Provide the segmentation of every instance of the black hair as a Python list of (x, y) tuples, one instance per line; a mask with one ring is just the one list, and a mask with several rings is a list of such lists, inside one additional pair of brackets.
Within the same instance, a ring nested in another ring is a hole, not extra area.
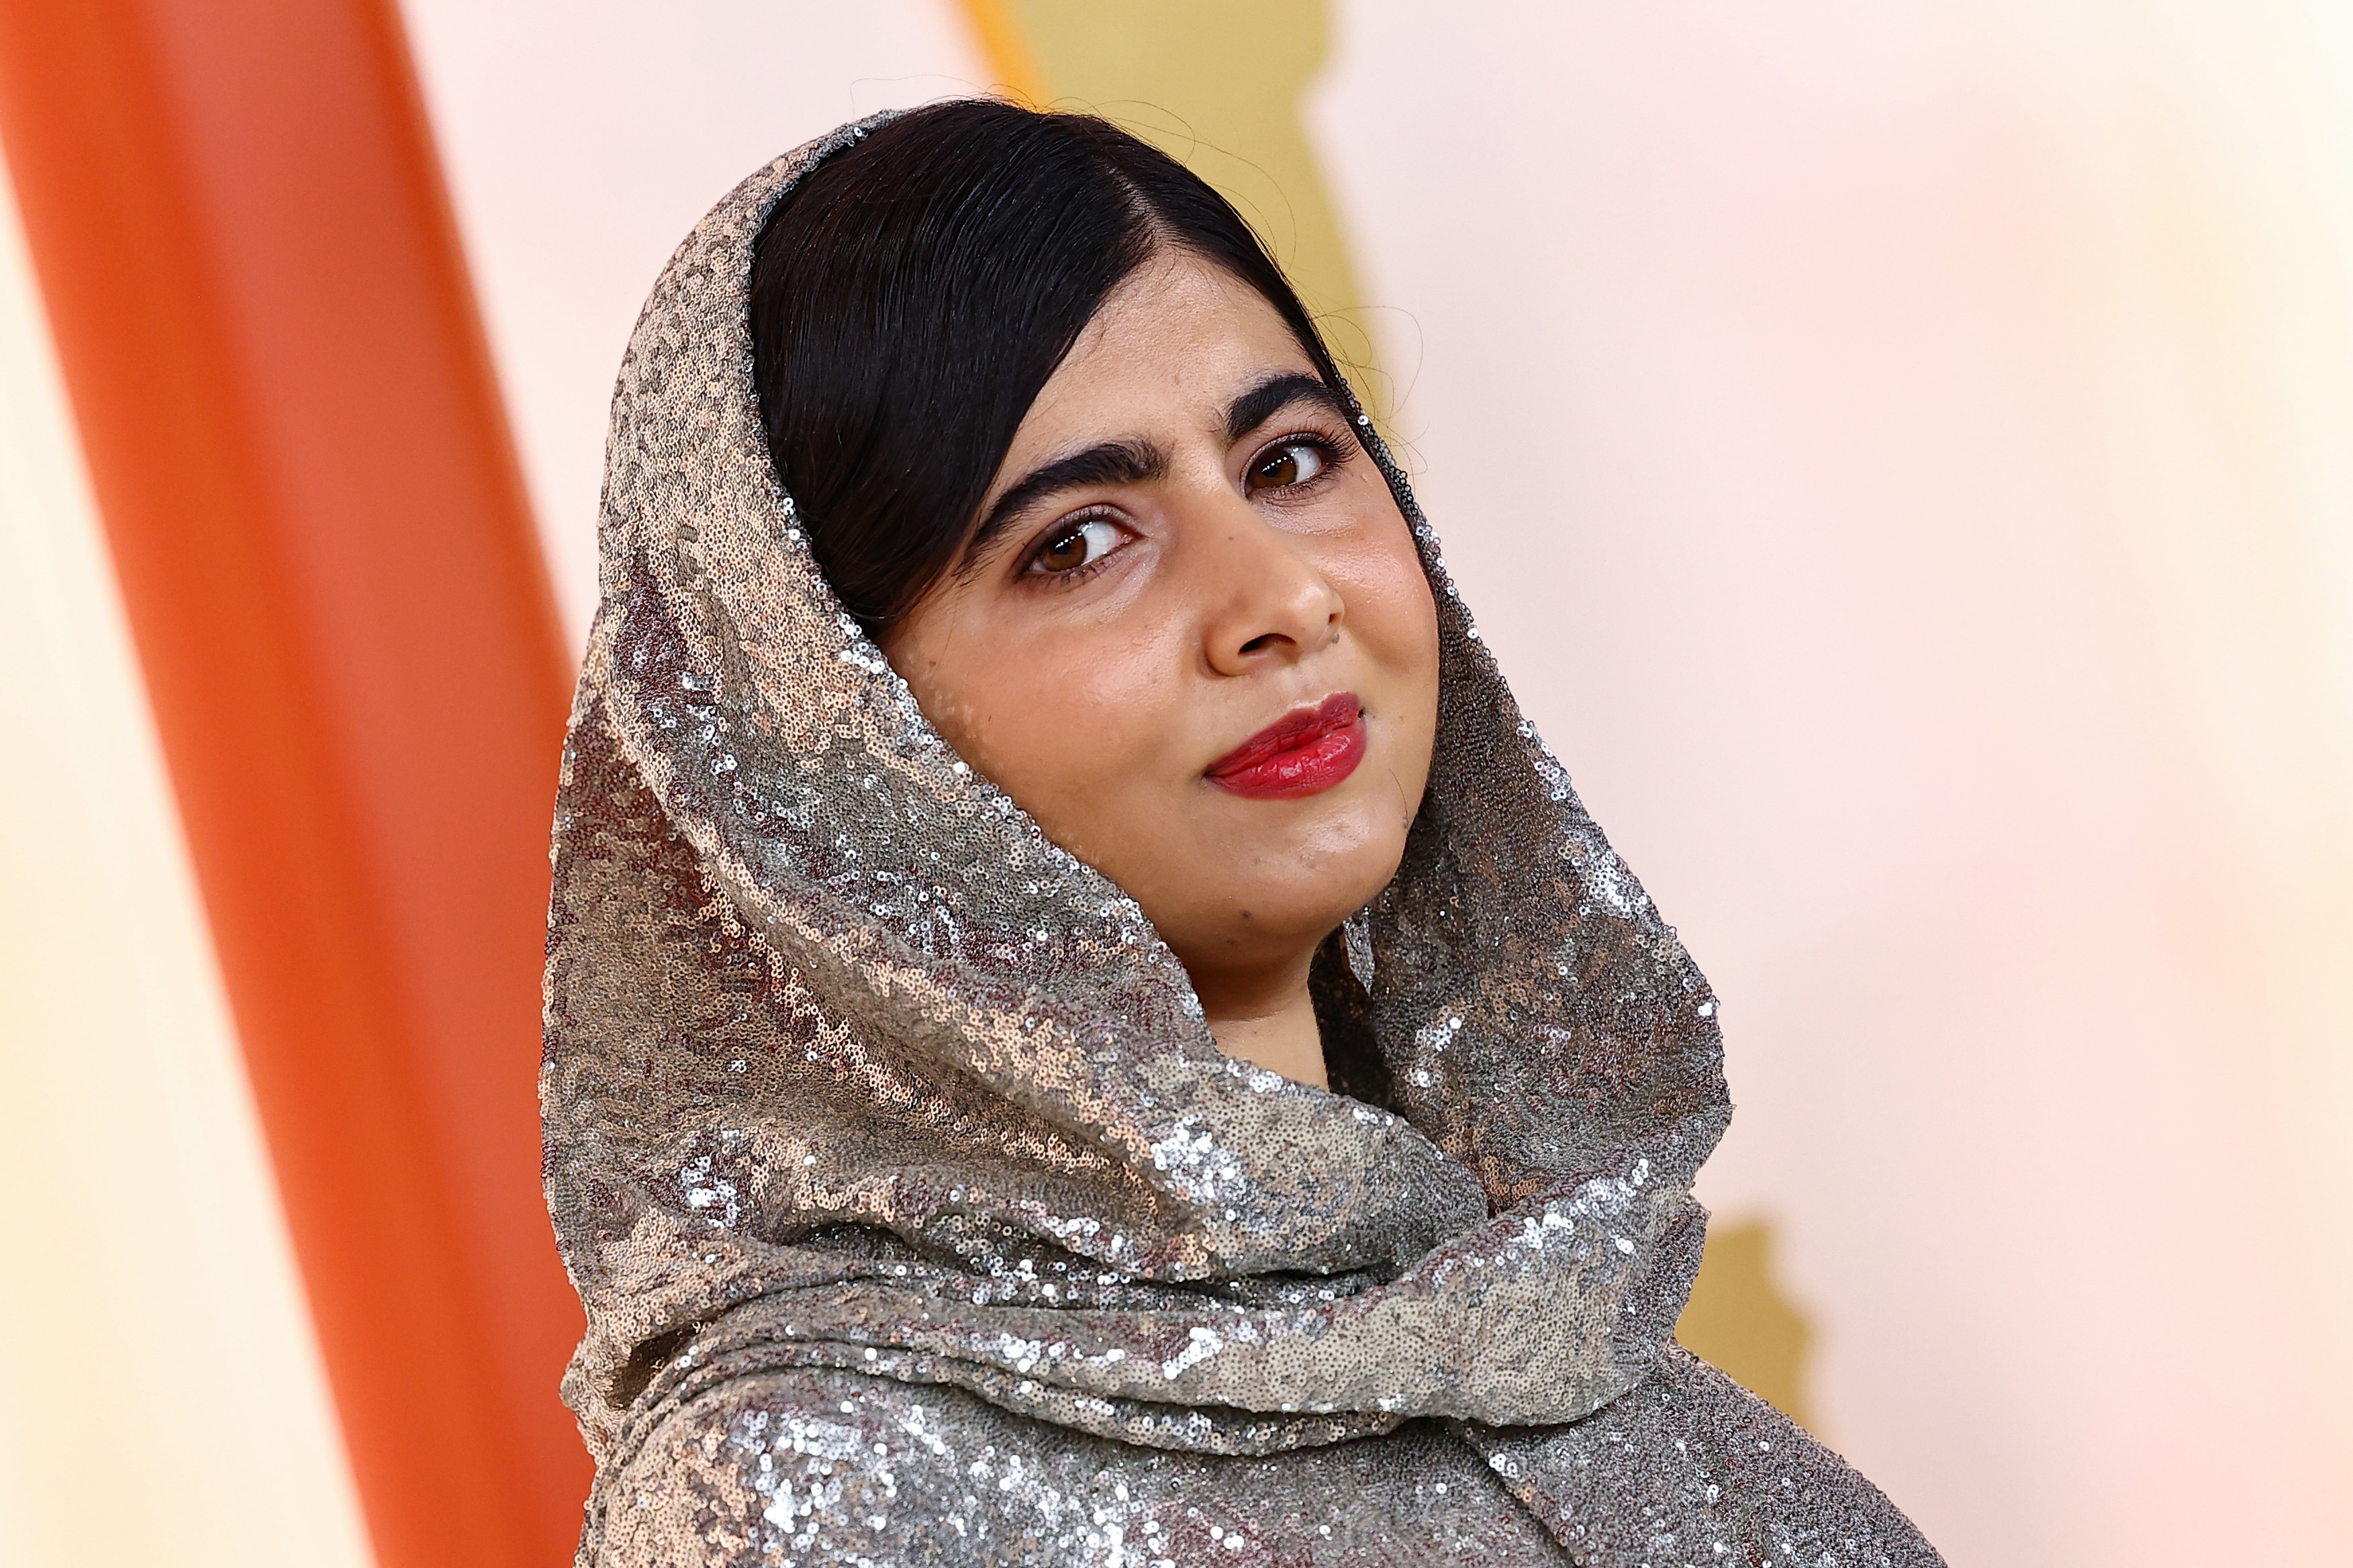
[(1020, 421), (1108, 293), (1155, 253), (1173, 247), (1228, 270), (1277, 310), (1340, 405), (1350, 407), (1334, 361), (1302, 304), (1249, 223), (1208, 184), (1166, 153), (1097, 117), (1034, 111), (989, 99), (933, 104), (887, 122), (818, 165), (772, 210), (755, 241), (748, 308), (755, 389), (776, 475), (794, 501), (818, 564), (847, 609), (872, 633), (912, 608), (955, 563)]

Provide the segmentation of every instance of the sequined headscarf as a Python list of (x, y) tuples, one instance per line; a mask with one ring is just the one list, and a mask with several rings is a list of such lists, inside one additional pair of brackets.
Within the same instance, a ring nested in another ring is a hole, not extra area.
[(857, 142), (869, 121), (776, 160), (725, 197), (675, 253), (637, 324), (615, 396), (601, 525), (601, 601), (576, 693), (557, 815), (543, 1092), (549, 1205), (589, 1326), (565, 1387), (600, 1468), (582, 1562), (649, 1562), (617, 1544), (662, 1468), (695, 1468), (702, 1513), (734, 1485), (747, 1521), (703, 1521), (710, 1562), (783, 1562), (801, 1515), (776, 1510), (773, 1455), (723, 1486), (703, 1471), (785, 1416), (733, 1415), (691, 1442), (679, 1423), (732, 1385), (798, 1369), (875, 1389), (938, 1389), (1103, 1452), (1282, 1458), (1444, 1424), (1569, 1548), (1579, 1538), (1577, 1446), (1638, 1417), (1632, 1390), (1712, 1374), (1667, 1343), (1698, 1261), (1704, 1218), (1688, 1188), (1729, 1117), (1712, 994), (1519, 710), (1447, 574), (1436, 539), (1366, 422), (1358, 424), (1413, 530), (1439, 605), (1442, 668), (1436, 765), (1399, 873), (1317, 963), (1319, 1014), (1386, 1068), (1384, 1105), (1303, 1086), (1220, 1055), (1182, 969), (1132, 899), (1062, 849), (953, 752), (824, 581), (771, 463), (754, 395), (746, 300), (754, 242), (765, 214), (813, 163)]

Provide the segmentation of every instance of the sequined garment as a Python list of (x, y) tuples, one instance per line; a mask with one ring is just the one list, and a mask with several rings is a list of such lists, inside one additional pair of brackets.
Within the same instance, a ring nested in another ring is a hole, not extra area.
[(1712, 994), (1517, 709), (1457, 595), (1404, 479), (1359, 421), (1414, 531), (1440, 605), (1443, 680), (1433, 779), (1396, 882), (1319, 955), (1314, 984), (1330, 1053), (1362, 1098), (1303, 1086), (1220, 1055), (1182, 969), (1130, 898), (1060, 849), (952, 752), (822, 580), (770, 463), (754, 398), (745, 306), (753, 242), (765, 213), (810, 163), (861, 138), (869, 121), (776, 161), (722, 201), (673, 257), (638, 324), (616, 391), (602, 522), (601, 605), (577, 692), (557, 814), (543, 1089), (550, 1206), (590, 1324), (565, 1386), (598, 1466), (578, 1561), (606, 1568), (817, 1564), (1933, 1564), (1936, 1555), (1876, 1490), (1785, 1419), (1669, 1342), (1699, 1258), (1704, 1219), (1688, 1187), (1729, 1117)]

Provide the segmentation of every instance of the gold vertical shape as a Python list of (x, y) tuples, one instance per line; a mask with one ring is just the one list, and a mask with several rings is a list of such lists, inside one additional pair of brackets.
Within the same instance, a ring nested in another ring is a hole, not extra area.
[[(1168, 151), (1224, 194), (1262, 235), (1347, 370), (1362, 383), (1376, 367), (1373, 346), (1355, 314), (1363, 304), (1345, 238), (1300, 114), (1302, 98), (1323, 67), (1329, 48), (1326, 8), (1322, 0), (1001, 0), (1002, 9), (1015, 18), (1054, 106), (1100, 113)], [(1377, 387), (1358, 388), (1377, 401)]]
[(1679, 1342), (1808, 1428), (1817, 1430), (1806, 1394), (1812, 1330), (1780, 1289), (1775, 1257), (1775, 1237), (1769, 1221), (1756, 1218), (1710, 1226), (1704, 1268), (1676, 1331)]
[(959, 0), (960, 6), (994, 78), (993, 85), (1014, 100), (1034, 105), (1044, 105), (1050, 94), (1020, 19), (1014, 15), (1013, 0)]

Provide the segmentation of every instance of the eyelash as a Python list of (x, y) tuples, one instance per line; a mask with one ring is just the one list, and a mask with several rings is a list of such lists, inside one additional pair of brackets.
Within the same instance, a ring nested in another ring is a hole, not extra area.
[[(1060, 520), (1029, 553), (1021, 577), (1055, 589), (1070, 588), (1092, 577), (1106, 566), (1119, 550), (1109, 551), (1092, 562), (1060, 572), (1037, 570), (1036, 563), (1047, 548), (1089, 522), (1105, 521), (1118, 523), (1116, 513), (1102, 509), (1090, 509)], [(1314, 450), (1323, 465), (1314, 476), (1291, 486), (1269, 488), (1296, 491), (1319, 487), (1348, 461), (1348, 453), (1340, 441), (1327, 433), (1300, 429), (1263, 444), (1243, 467), (1246, 477), (1286, 447), (1305, 447)]]
[(1089, 522), (1106, 521), (1118, 525), (1117, 514), (1105, 509), (1091, 509), (1065, 518), (1041, 538), (1029, 554), (1022, 577), (1038, 581), (1039, 586), (1068, 588), (1098, 574), (1119, 551), (1107, 551), (1103, 556), (1079, 566), (1057, 572), (1036, 570), (1036, 563), (1047, 548)]
[(1287, 447), (1304, 447), (1315, 451), (1324, 465), (1316, 475), (1292, 486), (1272, 488), (1295, 491), (1318, 487), (1348, 461), (1348, 453), (1338, 439), (1326, 433), (1312, 430), (1299, 430), (1278, 437), (1261, 446), (1244, 467), (1246, 477)]

